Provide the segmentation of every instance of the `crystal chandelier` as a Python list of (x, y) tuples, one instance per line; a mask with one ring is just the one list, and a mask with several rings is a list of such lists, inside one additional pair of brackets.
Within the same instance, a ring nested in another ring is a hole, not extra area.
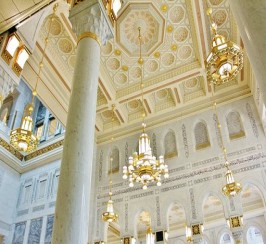
[(243, 52), (240, 47), (230, 40), (226, 41), (224, 36), (217, 34), (217, 25), (214, 21), (212, 15), (212, 9), (208, 7), (207, 14), (210, 18), (211, 24), (211, 28), (213, 36), (211, 50), (210, 54), (209, 54), (205, 63), (207, 71), (207, 80), (212, 83), (219, 85), (230, 81), (234, 79), (243, 67)]
[[(109, 199), (107, 203), (107, 211), (102, 214), (102, 217), (103, 221), (108, 222), (114, 222), (118, 220), (118, 216), (114, 211), (112, 196), (112, 175), (113, 171), (112, 166), (113, 160), (113, 156), (111, 153), (110, 162), (110, 166), (109, 191)], [(115, 107), (116, 106), (112, 105), (112, 133), (113, 135), (113, 131), (114, 115)], [(111, 141), (113, 142), (113, 137), (112, 135)]]
[(50, 21), (46, 38), (45, 39), (45, 45), (43, 51), (41, 60), (39, 64), (39, 70), (38, 68), (37, 78), (34, 90), (32, 92), (32, 101), (29, 105), (28, 113), (23, 117), (22, 123), (21, 127), (15, 129), (11, 131), (10, 136), (10, 143), (13, 147), (19, 151), (27, 152), (31, 152), (37, 148), (38, 140), (33, 131), (33, 121), (32, 116), (34, 100), (37, 95), (37, 86), (40, 79), (41, 69), (42, 71), (44, 57), (46, 48), (47, 47), (52, 23), (54, 20), (58, 4), (55, 4), (53, 8), (53, 13), (50, 18)]
[(168, 165), (165, 164), (163, 156), (159, 156), (159, 160), (157, 160), (155, 156), (152, 155), (152, 150), (150, 144), (150, 139), (145, 131), (146, 125), (144, 121), (145, 115), (144, 103), (143, 92), (144, 85), (143, 80), (143, 64), (144, 62), (142, 57), (141, 48), (142, 43), (141, 30), (139, 26), (139, 36), (140, 54), (138, 62), (141, 66), (142, 71), (141, 74), (141, 82), (142, 100), (143, 112), (142, 119), (143, 117), (142, 128), (142, 132), (139, 138), (139, 147), (138, 145), (139, 152), (132, 153), (134, 155), (129, 157), (129, 166), (123, 166), (123, 179), (129, 179), (129, 187), (133, 187), (135, 182), (143, 184), (143, 189), (147, 189), (148, 184), (152, 182), (157, 182), (157, 186), (161, 186), (161, 177), (163, 174), (165, 179), (169, 177), (168, 170)]

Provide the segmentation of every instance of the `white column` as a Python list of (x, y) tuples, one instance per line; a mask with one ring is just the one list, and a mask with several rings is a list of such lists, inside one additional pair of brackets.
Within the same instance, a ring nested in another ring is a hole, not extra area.
[(78, 37), (77, 56), (73, 80), (73, 84), (69, 106), (63, 153), (56, 205), (55, 218), (52, 241), (53, 244), (87, 244), (88, 240), (89, 220), (90, 198), (92, 173), (93, 153), (95, 127), (96, 105), (100, 58), (100, 43), (104, 43), (113, 36), (111, 30), (110, 26), (107, 22), (108, 17), (102, 10), (97, 0), (86, 0), (76, 5), (71, 11), (70, 16), (70, 20)]
[(264, 106), (266, 103), (266, 84), (265, 80), (266, 74), (266, 64), (265, 60), (266, 54), (266, 47), (265, 43), (266, 37), (266, 0), (229, 0), (232, 11), (237, 23), (240, 34), (242, 38), (249, 58), (257, 81), (263, 96), (263, 100)]

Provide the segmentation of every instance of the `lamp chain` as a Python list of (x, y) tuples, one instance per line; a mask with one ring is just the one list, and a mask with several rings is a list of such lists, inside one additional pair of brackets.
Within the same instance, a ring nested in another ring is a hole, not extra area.
[(212, 14), (212, 9), (209, 5), (207, 1), (207, 10), (206, 12), (209, 17), (211, 24), (211, 29), (214, 35), (217, 35), (217, 25), (214, 20)]
[(112, 128), (111, 135), (112, 133), (111, 138), (111, 150), (110, 165), (110, 170), (109, 185), (109, 195), (111, 200), (112, 192), (112, 177), (113, 169), (112, 167), (113, 163), (112, 165), (113, 161), (113, 150), (112, 148), (114, 139), (113, 135), (114, 119), (115, 105), (112, 105)]
[(225, 166), (228, 170), (229, 168), (229, 164), (227, 156), (227, 151), (225, 147), (224, 142), (222, 135), (221, 124), (219, 118), (217, 109), (217, 105), (216, 101), (214, 97), (214, 83), (211, 88), (212, 93), (212, 97), (214, 101), (213, 105), (217, 121), (217, 125), (219, 133), (219, 135), (221, 139), (221, 144), (220, 148), (222, 149), (223, 155), (225, 162)]
[(46, 50), (46, 49), (48, 45), (52, 23), (53, 22), (55, 18), (58, 5), (57, 2), (53, 7), (53, 13), (50, 17), (50, 19), (48, 29), (47, 35), (45, 39), (45, 44), (43, 49), (42, 56), (41, 60), (39, 64), (39, 68), (38, 69), (36, 82), (34, 88), (32, 92), (32, 108), (30, 112), (34, 111), (33, 110), (34, 99), (37, 95), (37, 89), (38, 83), (40, 79), (41, 73), (43, 67), (43, 63)]
[(140, 84), (141, 92), (141, 97), (143, 110), (142, 117), (142, 122), (143, 134), (145, 131), (145, 126), (146, 128), (145, 119), (146, 113), (144, 105), (144, 91), (143, 74), (143, 65), (144, 61), (142, 57), (142, 40), (141, 31), (141, 27), (138, 27), (139, 35), (138, 37), (139, 41), (139, 56), (138, 63), (140, 64), (141, 68), (141, 80)]

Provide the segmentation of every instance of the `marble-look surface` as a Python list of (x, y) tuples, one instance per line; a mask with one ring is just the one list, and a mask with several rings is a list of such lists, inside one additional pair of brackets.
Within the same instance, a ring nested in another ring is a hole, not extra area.
[(52, 243), (51, 242), (52, 236), (53, 225), (54, 221), (54, 215), (49, 216), (47, 218), (47, 222), (45, 236), (45, 242), (43, 243), (48, 244)]
[(25, 234), (26, 222), (20, 222), (22, 223), (17, 223), (15, 226), (15, 228), (12, 244), (23, 244), (24, 234)]
[(230, 6), (237, 23), (240, 35), (244, 43), (244, 46), (247, 51), (248, 56), (254, 72), (258, 85), (263, 97), (263, 103), (266, 104), (266, 84), (265, 80), (266, 74), (266, 63), (263, 61), (266, 55), (266, 45), (265, 47), (266, 33), (265, 29), (266, 27), (266, 17), (265, 19), (266, 11), (266, 0), (230, 0)]
[(38, 244), (40, 243), (40, 239), (42, 226), (42, 218), (37, 218), (39, 219), (35, 219), (31, 220), (30, 229), (28, 239), (28, 244)]

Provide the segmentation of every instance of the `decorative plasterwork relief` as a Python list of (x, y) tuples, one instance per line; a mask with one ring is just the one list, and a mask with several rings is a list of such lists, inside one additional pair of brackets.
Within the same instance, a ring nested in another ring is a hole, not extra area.
[[(48, 52), (47, 54), (50, 58), (52, 57), (54, 65), (56, 65), (59, 69), (64, 75), (70, 83), (73, 76), (74, 66), (75, 66), (76, 52), (76, 43), (73, 42), (64, 26), (57, 16), (52, 23), (51, 28), (48, 46), (47, 47)], [(41, 46), (43, 47), (48, 30), (50, 17), (48, 16), (44, 22), (43, 26), (41, 27), (40, 34), (40, 39), (42, 43)]]
[[(102, 49), (101, 64), (107, 67), (111, 79), (116, 90), (120, 90), (128, 86), (139, 82), (141, 71), (137, 61), (139, 54), (138, 26), (142, 28), (143, 43), (142, 52), (145, 60), (144, 67), (144, 77), (145, 79), (157, 76), (173, 69), (190, 63), (196, 60), (195, 52), (198, 48), (197, 46), (196, 35), (192, 38), (192, 33), (193, 15), (191, 5), (184, 0), (177, 3), (169, 3), (169, 1), (161, 0), (147, 3), (128, 2), (119, 17), (117, 24), (116, 45), (112, 40)], [(167, 11), (161, 8), (167, 1)]]

